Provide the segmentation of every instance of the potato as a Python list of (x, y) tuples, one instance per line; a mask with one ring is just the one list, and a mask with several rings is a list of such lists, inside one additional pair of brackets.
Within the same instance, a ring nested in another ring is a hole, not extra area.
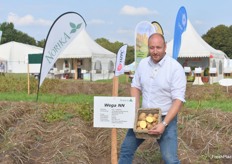
[(153, 121), (153, 117), (149, 116), (147, 116), (146, 119), (147, 122), (152, 123)]
[(146, 121), (140, 121), (140, 127), (142, 128), (146, 128), (146, 124), (147, 125)]
[(158, 119), (155, 117), (153, 117), (153, 122), (156, 122)]
[(138, 116), (136, 126), (136, 130), (141, 131), (144, 133), (145, 133), (149, 132), (147, 131), (150, 130), (155, 126), (158, 124), (159, 116), (159, 114), (157, 113), (149, 112), (141, 111), (142, 112), (138, 113)]
[(147, 126), (148, 131), (149, 130), (153, 128), (152, 124), (148, 123)]
[(158, 114), (154, 114), (154, 117), (158, 119), (159, 114), (158, 116)]
[(138, 118), (139, 121), (145, 121), (146, 117), (146, 113), (143, 112), (142, 114), (141, 112)]
[(157, 126), (157, 122), (153, 122), (152, 124), (153, 128), (156, 124)]
[(139, 126), (138, 128), (137, 126), (137, 130), (141, 130), (143, 129)]

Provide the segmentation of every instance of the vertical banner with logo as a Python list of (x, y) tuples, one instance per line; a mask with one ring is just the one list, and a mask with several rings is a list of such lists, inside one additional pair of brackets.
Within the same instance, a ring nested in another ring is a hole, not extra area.
[(115, 71), (115, 76), (120, 76), (118, 75), (124, 74), (125, 61), (127, 49), (127, 45), (123, 45), (119, 50), (117, 54), (116, 66)]
[(156, 30), (155, 28), (150, 22), (146, 21), (142, 21), (136, 25), (135, 32), (135, 64), (136, 68), (138, 64), (143, 58), (147, 57), (148, 53), (148, 39), (150, 35), (156, 32)]
[(155, 27), (156, 31), (156, 33), (160, 33), (160, 34), (164, 35), (164, 33), (162, 27), (157, 21), (154, 21), (150, 23)]
[(79, 33), (82, 29), (86, 27), (86, 23), (82, 16), (79, 14), (75, 12), (68, 12), (61, 15), (55, 20), (48, 33), (46, 40), (45, 46), (43, 51), (43, 55), (40, 73), (39, 84), (38, 89), (42, 84), (49, 71), (53, 66), (57, 59), (57, 58), (71, 42)]
[(178, 57), (181, 44), (181, 39), (182, 33), (186, 30), (187, 24), (187, 14), (186, 9), (182, 6), (179, 10), (176, 17), (175, 28), (174, 33), (173, 50), (173, 58), (177, 60)]
[[(112, 95), (113, 97), (117, 97), (118, 95), (118, 87), (119, 85), (118, 80), (118, 76), (124, 73), (124, 68), (126, 55), (127, 49), (127, 45), (123, 45), (119, 50), (117, 54), (117, 56), (115, 68), (115, 76), (113, 78), (113, 82)], [(112, 164), (116, 164), (118, 163), (117, 158), (117, 130), (116, 128), (112, 128), (111, 133), (111, 162)]]

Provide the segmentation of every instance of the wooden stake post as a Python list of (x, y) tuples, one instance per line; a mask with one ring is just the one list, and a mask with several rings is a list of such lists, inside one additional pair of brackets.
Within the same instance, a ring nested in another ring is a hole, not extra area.
[(30, 93), (30, 74), (29, 71), (30, 73), (29, 68), (29, 63), (27, 64), (28, 76), (28, 96)]
[[(117, 130), (116, 128), (112, 128), (111, 135), (111, 163), (114, 164), (118, 164), (117, 155)], [(118, 77), (116, 76), (114, 76), (113, 81), (113, 85), (112, 96), (117, 97), (118, 95)]]

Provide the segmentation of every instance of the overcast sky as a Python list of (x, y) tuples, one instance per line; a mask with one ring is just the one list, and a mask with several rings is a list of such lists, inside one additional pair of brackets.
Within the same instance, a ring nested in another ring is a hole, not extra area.
[(173, 38), (176, 15), (181, 6), (185, 6), (188, 16), (188, 18), (197, 32), (201, 35), (206, 33), (211, 28), (221, 24), (228, 26), (232, 25), (232, 0), (149, 0), (0, 0), (0, 23), (5, 22), (13, 22), (16, 29), (28, 34), (38, 40), (45, 39), (51, 26), (55, 19), (65, 12), (72, 11), (79, 13), (84, 18), (87, 23), (87, 27), (86, 30), (93, 39), (101, 38), (105, 38), (112, 42), (119, 41), (130, 45), (134, 45), (134, 33), (136, 25), (141, 21), (156, 21), (160, 23), (163, 29), (166, 40), (169, 41)]

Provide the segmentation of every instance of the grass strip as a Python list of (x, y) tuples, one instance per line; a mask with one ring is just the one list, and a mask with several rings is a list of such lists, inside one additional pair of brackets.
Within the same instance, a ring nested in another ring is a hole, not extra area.
[(194, 100), (187, 100), (185, 104), (183, 105), (187, 108), (194, 109), (219, 109), (223, 111), (231, 112), (232, 110), (232, 101), (230, 100), (216, 101), (218, 100), (202, 100), (198, 101)]

